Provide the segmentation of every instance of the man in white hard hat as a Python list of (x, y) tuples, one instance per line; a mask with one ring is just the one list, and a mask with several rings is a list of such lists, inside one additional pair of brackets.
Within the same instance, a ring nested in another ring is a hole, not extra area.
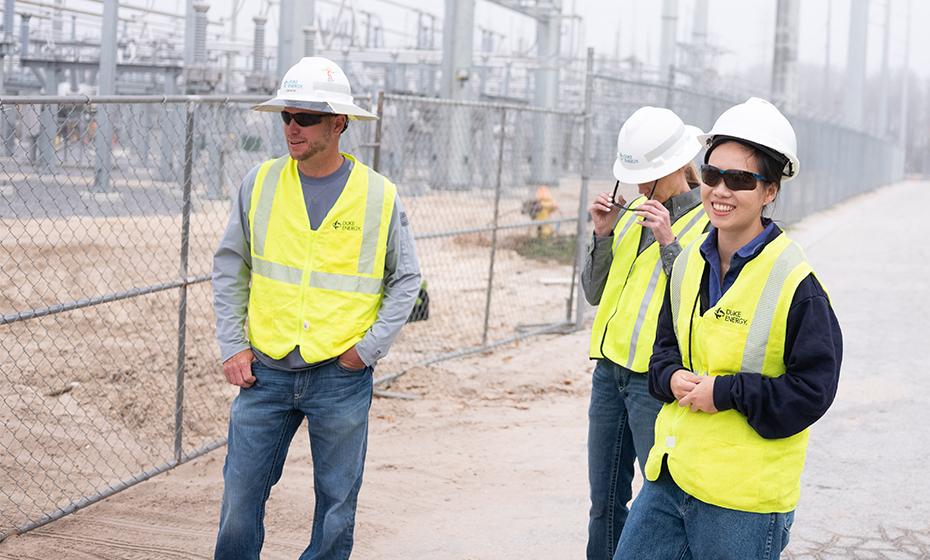
[(393, 183), (339, 148), (340, 136), (351, 120), (371, 120), (377, 117), (354, 104), (347, 78), (338, 65), (322, 57), (305, 57), (287, 72), (275, 97), (252, 109), (280, 113), (289, 155), (261, 163), (244, 177), (227, 228), (214, 259), (213, 284), (218, 337), (226, 380), (240, 388), (230, 413), (223, 499), (215, 559), (259, 559), (264, 536), (264, 506), (272, 487), (281, 476), (289, 445), (303, 419), (307, 419), (313, 465), (315, 502), (310, 543), (300, 560), (346, 559), (351, 554), (357, 498), (361, 485), (366, 449), (373, 366), (387, 351), (411, 312), (420, 287), (420, 273), (408, 220)]

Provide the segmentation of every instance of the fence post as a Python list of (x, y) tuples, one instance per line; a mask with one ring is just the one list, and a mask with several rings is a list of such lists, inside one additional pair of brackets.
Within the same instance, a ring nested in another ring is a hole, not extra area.
[(587, 234), (587, 214), (586, 209), (588, 197), (588, 185), (590, 174), (590, 160), (589, 153), (592, 140), (592, 116), (594, 49), (589, 47), (587, 52), (584, 107), (584, 129), (582, 145), (581, 178), (576, 235), (576, 271), (573, 279), (577, 278), (576, 285), (575, 324), (575, 330), (581, 330), (584, 320), (584, 307), (585, 303), (582, 289), (580, 283), (580, 278), (584, 263), (586, 232)]
[(183, 416), (186, 334), (187, 289), (188, 273), (189, 238), (191, 205), (193, 147), (194, 113), (194, 107), (193, 103), (188, 103), (185, 136), (184, 174), (183, 179), (183, 196), (179, 274), (182, 284), (179, 289), (178, 328), (178, 343), (176, 377), (175, 434), (174, 443), (174, 459), (176, 463), (180, 463), (182, 458), (183, 436)]
[(113, 125), (109, 115), (110, 107), (116, 107), (116, 105), (96, 104), (94, 114), (97, 127), (94, 133), (95, 157), (95, 178), (93, 190), (97, 192), (110, 192), (111, 184)]
[(384, 97), (384, 91), (382, 90), (378, 92), (376, 113), (378, 118), (375, 123), (374, 140), (372, 163), (372, 168), (379, 173), (381, 172), (380, 164), (381, 152), (382, 125)]
[(497, 235), (499, 224), (499, 209), (502, 187), (502, 176), (503, 160), (507, 114), (507, 108), (501, 108), (501, 125), (498, 158), (496, 175), (494, 209), (493, 214), (493, 223), (490, 258), (482, 338), (482, 347), (487, 344), (490, 311), (491, 305), (494, 274), (494, 268), (496, 256), (497, 242)]

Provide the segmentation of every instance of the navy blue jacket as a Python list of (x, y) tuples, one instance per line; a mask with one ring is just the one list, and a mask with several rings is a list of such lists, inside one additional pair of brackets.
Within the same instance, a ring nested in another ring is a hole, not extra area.
[[(800, 283), (794, 295), (787, 317), (785, 348), (786, 373), (774, 379), (757, 373), (747, 372), (717, 377), (714, 383), (714, 405), (720, 411), (735, 409), (744, 415), (759, 435), (768, 439), (789, 437), (802, 431), (823, 416), (835, 397), (842, 358), (842, 335), (838, 322), (824, 290), (812, 274)], [(668, 404), (676, 401), (670, 387), (671, 376), (677, 369), (685, 369), (673, 327), (668, 286), (660, 313), (655, 343), (648, 374), (649, 391), (656, 398)], [(709, 308), (709, 265), (705, 262), (700, 291), (700, 309), (703, 314)], [(764, 246), (783, 233), (777, 228), (772, 228), (766, 235)], [(738, 275), (739, 270), (730, 270)]]

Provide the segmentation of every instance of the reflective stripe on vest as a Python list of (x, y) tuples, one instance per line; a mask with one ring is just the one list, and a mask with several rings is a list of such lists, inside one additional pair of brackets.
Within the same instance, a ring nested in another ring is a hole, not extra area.
[[(632, 370), (635, 359), (640, 332), (647, 319), (647, 312), (650, 302), (652, 302), (656, 293), (656, 289), (663, 271), (661, 255), (657, 261), (650, 279), (650, 282), (641, 304), (636, 323), (634, 326), (632, 338), (630, 345), (630, 355), (625, 367)], [(689, 214), (694, 214), (686, 224), (679, 235), (683, 239), (689, 239), (688, 233), (699, 223), (705, 224), (709, 221), (704, 211), (701, 209), (696, 212), (692, 210)], [(655, 320), (651, 321), (653, 334), (657, 326)], [(657, 313), (654, 318), (657, 319)]]
[(252, 224), (254, 237), (253, 250), (256, 255), (264, 255), (268, 225), (278, 181), (285, 165), (288, 161), (288, 155), (274, 161), (270, 168), (262, 178), (262, 185), (261, 194)]
[[(338, 291), (377, 294), (381, 289), (381, 280), (376, 278), (365, 278), (347, 275), (331, 274), (317, 271), (311, 273), (309, 285), (318, 288)], [(253, 257), (253, 272), (270, 279), (300, 286), (302, 278), (303, 270), (267, 261), (258, 257)]]
[(342, 193), (317, 229), (311, 230), (296, 162), (287, 156), (263, 163), (256, 176), (249, 214), (252, 260), (252, 279), (248, 312), (250, 342), (269, 357), (279, 359), (298, 346), (307, 363), (316, 363), (340, 354), (359, 341), (374, 322), (381, 302), (388, 231), (397, 188), (382, 176), (348, 155), (342, 154), (355, 162)]
[[(645, 373), (651, 356), (658, 316), (665, 290), (665, 278), (658, 244), (654, 242), (640, 253), (639, 249), (642, 227), (629, 231), (638, 219), (633, 212), (623, 214), (615, 227), (612, 250), (613, 258), (592, 330), (590, 356), (594, 358), (606, 358), (633, 371)], [(708, 222), (702, 206), (698, 205), (672, 223), (672, 231), (683, 246), (700, 234)], [(646, 201), (645, 197), (639, 197), (630, 204), (634, 208)]]
[[(801, 249), (782, 233), (745, 265), (734, 283), (714, 306), (701, 313), (699, 305), (699, 288), (706, 264), (699, 251), (706, 234), (693, 242), (676, 260), (671, 276), (670, 303), (683, 364), (699, 375), (735, 375), (745, 371), (775, 378), (785, 373), (784, 345), (787, 316), (797, 285), (813, 272)], [(797, 503), (809, 431), (779, 439), (763, 439), (748, 423), (745, 416), (733, 409), (712, 414), (692, 411), (673, 402), (663, 406), (655, 424), (655, 442), (647, 460), (645, 476), (650, 480), (658, 479), (664, 457), (675, 481), (684, 491), (705, 502), (735, 510), (765, 513), (792, 511)]]

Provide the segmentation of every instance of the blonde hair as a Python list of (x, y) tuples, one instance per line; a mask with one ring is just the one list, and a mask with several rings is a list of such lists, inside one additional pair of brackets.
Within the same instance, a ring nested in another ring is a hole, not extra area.
[(699, 173), (696, 165), (692, 161), (684, 166), (685, 177), (686, 181), (692, 188), (701, 184), (700, 174)]

